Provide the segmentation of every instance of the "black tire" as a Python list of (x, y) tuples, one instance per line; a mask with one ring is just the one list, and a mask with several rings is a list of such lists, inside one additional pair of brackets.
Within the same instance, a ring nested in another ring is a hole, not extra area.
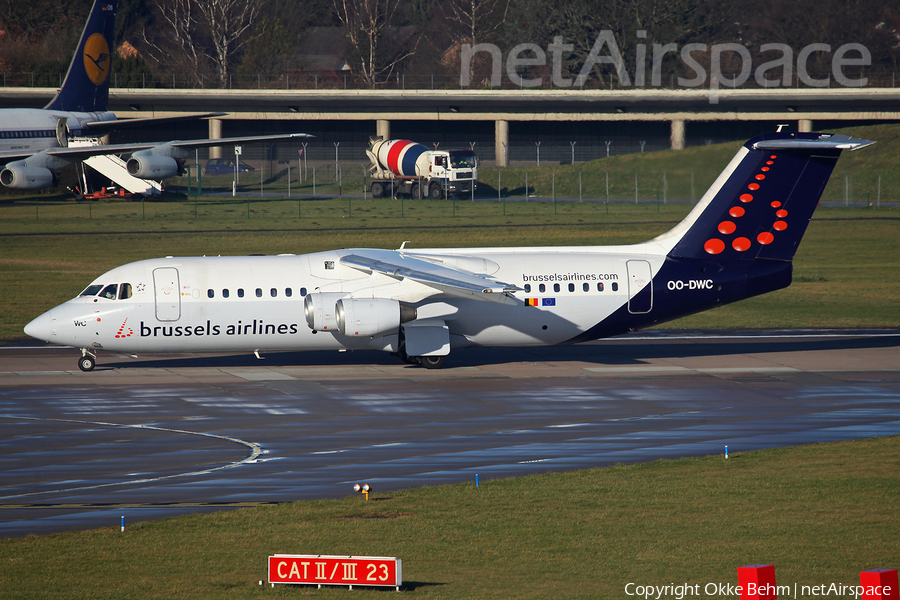
[(79, 358), (78, 365), (80, 370), (84, 372), (88, 372), (92, 371), (95, 367), (96, 361), (94, 357), (89, 355), (86, 355)]
[(445, 197), (441, 185), (438, 183), (432, 183), (429, 189), (429, 195), (431, 199), (436, 200)]
[(384, 186), (380, 183), (373, 183), (371, 186), (371, 194), (373, 198), (379, 198), (383, 197), (384, 193)]
[(420, 357), (420, 362), (422, 366), (428, 369), (438, 369), (442, 368), (445, 364), (446, 360), (446, 355), (444, 356), (424, 356)]
[(413, 183), (411, 190), (411, 195), (412, 199), (418, 200), (422, 198), (422, 187), (421, 183)]

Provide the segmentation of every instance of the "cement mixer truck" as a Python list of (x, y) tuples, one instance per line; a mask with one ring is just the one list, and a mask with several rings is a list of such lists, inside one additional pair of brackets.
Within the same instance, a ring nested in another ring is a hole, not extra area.
[(472, 193), (477, 180), (477, 167), (475, 153), (470, 150), (429, 150), (426, 146), (407, 140), (384, 140), (379, 137), (370, 139), (370, 147), (366, 152), (371, 162), (369, 172), (372, 180), (370, 191), (374, 199), (386, 196), (407, 195), (415, 199), (429, 197), (433, 199), (446, 198), (453, 195), (466, 196)]

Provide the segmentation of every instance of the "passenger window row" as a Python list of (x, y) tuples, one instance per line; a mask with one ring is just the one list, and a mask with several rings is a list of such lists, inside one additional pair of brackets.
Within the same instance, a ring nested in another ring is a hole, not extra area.
[[(279, 290), (273, 287), (268, 290), (269, 297), (275, 298), (279, 296)], [(289, 287), (283, 289), (283, 296), (289, 298), (293, 296), (293, 289)], [(221, 290), (221, 297), (226, 299), (230, 297), (231, 293), (230, 289), (226, 288)], [(256, 298), (260, 298), (264, 297), (264, 290), (261, 288), (256, 288), (254, 293)], [(211, 288), (207, 290), (207, 298), (216, 298), (216, 290)], [(236, 293), (238, 298), (245, 298), (245, 290), (242, 288), (237, 288)], [(300, 290), (300, 296), (304, 298), (307, 294), (307, 289), (303, 286)]]
[[(587, 292), (591, 291), (591, 285), (585, 281), (581, 286), (582, 292)], [(537, 293), (546, 293), (547, 289), (546, 285), (542, 283), (537, 286)], [(554, 294), (561, 292), (561, 286), (558, 282), (552, 285)], [(599, 282), (595, 285), (598, 292), (602, 292), (605, 290), (605, 286), (603, 282)], [(567, 287), (569, 292), (576, 292), (576, 283), (568, 283)], [(612, 282), (610, 286), (612, 291), (614, 292), (618, 291), (619, 287), (617, 282)], [(532, 288), (531, 284), (525, 284), (524, 289), (526, 293), (532, 293)]]

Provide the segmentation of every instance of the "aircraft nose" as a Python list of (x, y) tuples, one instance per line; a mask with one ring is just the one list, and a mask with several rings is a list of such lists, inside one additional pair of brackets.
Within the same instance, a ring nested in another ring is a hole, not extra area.
[(53, 311), (48, 311), (29, 322), (24, 328), (25, 335), (44, 341), (51, 341), (52, 333), (52, 323), (53, 319), (51, 313)]

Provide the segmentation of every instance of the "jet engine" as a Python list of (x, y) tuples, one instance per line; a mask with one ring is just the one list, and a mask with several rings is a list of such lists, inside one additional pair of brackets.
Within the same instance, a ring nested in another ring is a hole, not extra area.
[(379, 298), (344, 298), (336, 302), (337, 327), (341, 334), (353, 337), (369, 337), (397, 330), (401, 324), (416, 319), (416, 308), (401, 304), (398, 300)]
[(161, 180), (171, 176), (183, 174), (184, 170), (180, 163), (174, 158), (163, 156), (155, 156), (138, 153), (133, 154), (131, 158), (127, 161), (126, 167), (129, 174), (135, 177), (143, 179)]
[(336, 292), (325, 292), (323, 293), (311, 293), (307, 295), (304, 301), (304, 310), (308, 327), (313, 330), (330, 331), (337, 331), (336, 307), (336, 303), (347, 294)]
[(27, 167), (10, 163), (0, 173), (0, 183), (9, 188), (27, 190), (37, 190), (52, 186), (55, 179), (53, 172), (48, 169), (40, 167)]

